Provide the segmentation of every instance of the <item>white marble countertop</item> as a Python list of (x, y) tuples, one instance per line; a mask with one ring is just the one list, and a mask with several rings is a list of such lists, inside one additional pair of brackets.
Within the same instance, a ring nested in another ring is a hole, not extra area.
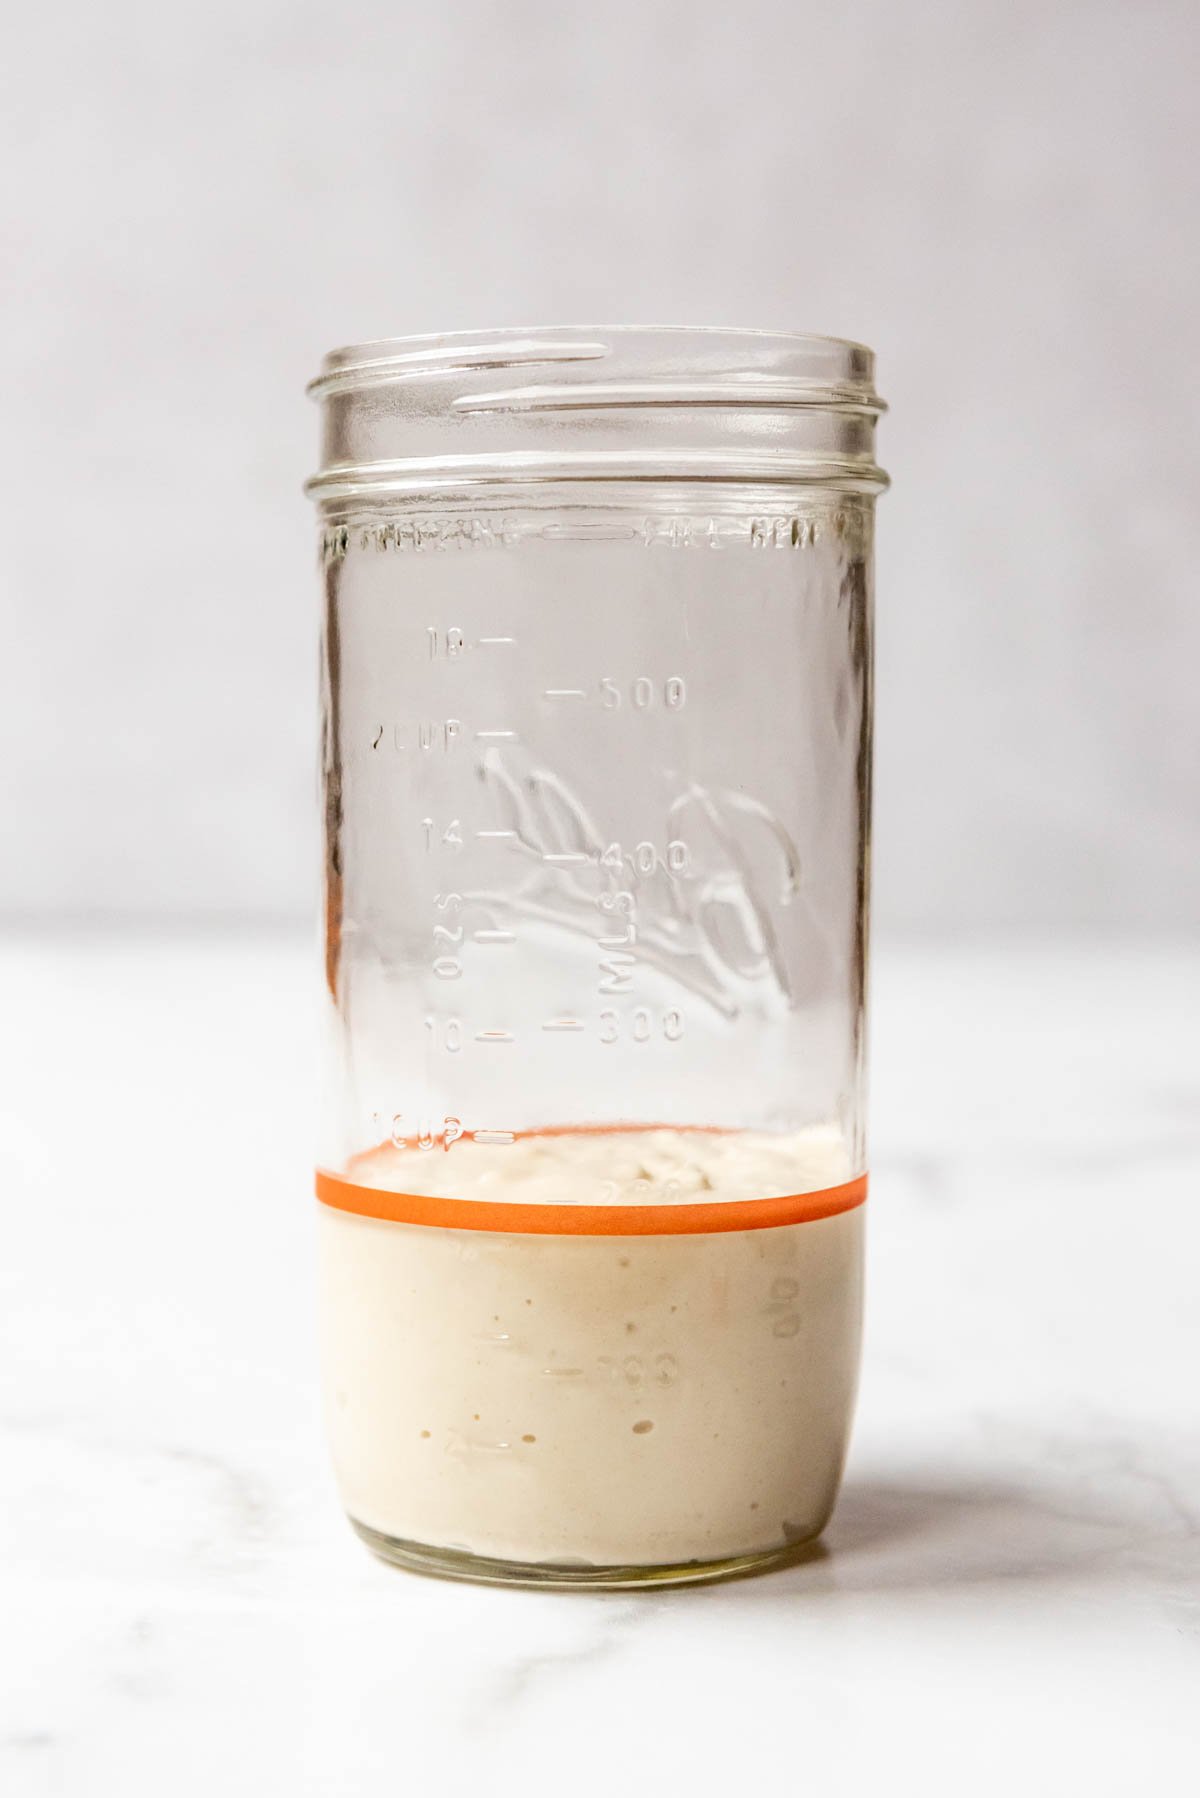
[(877, 960), (869, 1318), (859, 1419), (845, 1490), (821, 1559), (757, 1581), (646, 1595), (532, 1594), (428, 1582), (375, 1564), (340, 1519), (320, 1439), (311, 1320), (309, 950), (292, 939), (8, 939), (0, 956), (4, 1019), (0, 1154), (8, 1222), (0, 1285), (5, 1390), (0, 1458), (5, 1560), (0, 1672), (0, 1789), (25, 1794), (276, 1794), (792, 1792), (828, 1795), (1191, 1794), (1200, 1784), (1200, 1065), (1200, 956), (1117, 946), (882, 953)]

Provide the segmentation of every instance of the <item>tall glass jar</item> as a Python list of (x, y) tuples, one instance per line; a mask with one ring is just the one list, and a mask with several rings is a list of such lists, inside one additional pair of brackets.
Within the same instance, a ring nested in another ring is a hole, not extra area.
[(871, 562), (877, 413), (871, 352), (848, 341), (747, 331), (548, 329), (386, 340), (333, 353), (313, 386), (323, 418), (323, 466), (313, 481), (324, 575), (325, 1000), (329, 1049), (320, 1175), (323, 1343), (329, 1433), (342, 1497), (355, 1528), (380, 1555), (417, 1569), (492, 1581), (619, 1586), (710, 1578), (792, 1557), (825, 1526), (840, 1479), (858, 1372), (865, 1175), (864, 1054), (871, 739)]

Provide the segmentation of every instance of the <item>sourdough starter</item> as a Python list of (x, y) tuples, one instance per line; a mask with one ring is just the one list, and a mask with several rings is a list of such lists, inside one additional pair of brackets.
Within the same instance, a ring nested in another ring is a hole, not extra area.
[[(379, 1221), (320, 1205), (322, 1320), (328, 1426), (342, 1499), (353, 1520), (395, 1540), (534, 1566), (661, 1567), (769, 1552), (819, 1533), (832, 1509), (843, 1462), (856, 1382), (860, 1332), (863, 1207), (813, 1221), (735, 1232), (627, 1237), (495, 1233)], [(761, 1197), (833, 1186), (852, 1177), (841, 1141), (827, 1131), (787, 1137), (660, 1130), (531, 1137), (498, 1149), (462, 1141), (448, 1154), (402, 1153), (371, 1181), (408, 1191), (531, 1203), (679, 1203)]]

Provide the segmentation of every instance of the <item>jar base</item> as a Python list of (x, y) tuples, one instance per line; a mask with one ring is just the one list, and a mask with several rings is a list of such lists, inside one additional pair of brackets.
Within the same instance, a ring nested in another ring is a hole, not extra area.
[(393, 1538), (351, 1517), (349, 1521), (359, 1537), (376, 1556), (391, 1565), (427, 1576), (481, 1584), (547, 1590), (588, 1590), (615, 1591), (704, 1584), (756, 1575), (822, 1557), (825, 1552), (819, 1540), (821, 1526), (804, 1539), (775, 1548), (722, 1559), (647, 1566), (631, 1565), (605, 1566), (515, 1562)]

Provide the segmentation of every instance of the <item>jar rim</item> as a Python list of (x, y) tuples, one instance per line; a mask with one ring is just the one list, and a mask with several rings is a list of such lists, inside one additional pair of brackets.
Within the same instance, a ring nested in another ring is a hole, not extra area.
[(681, 364), (668, 352), (685, 350), (689, 341), (706, 367), (716, 340), (758, 351), (767, 350), (795, 365), (796, 376), (826, 374), (830, 385), (870, 387), (878, 411), (887, 407), (873, 392), (874, 351), (859, 340), (827, 334), (720, 325), (691, 326), (630, 324), (603, 326), (528, 325), (461, 329), (449, 332), (404, 334), (352, 342), (326, 352), (317, 375), (308, 383), (307, 392), (318, 399), (333, 387), (368, 385), (409, 375), (545, 363), (608, 360), (618, 348), (623, 361), (645, 362), (648, 375), (665, 359), (673, 369)]
[(878, 492), (887, 479), (874, 460), (874, 426), (886, 407), (874, 388), (874, 353), (853, 339), (748, 328), (628, 325), (616, 327), (520, 326), (372, 339), (329, 352), (307, 391), (322, 405), (323, 464), (306, 488), (314, 498), (335, 499), (471, 484), (528, 480), (762, 479)]

